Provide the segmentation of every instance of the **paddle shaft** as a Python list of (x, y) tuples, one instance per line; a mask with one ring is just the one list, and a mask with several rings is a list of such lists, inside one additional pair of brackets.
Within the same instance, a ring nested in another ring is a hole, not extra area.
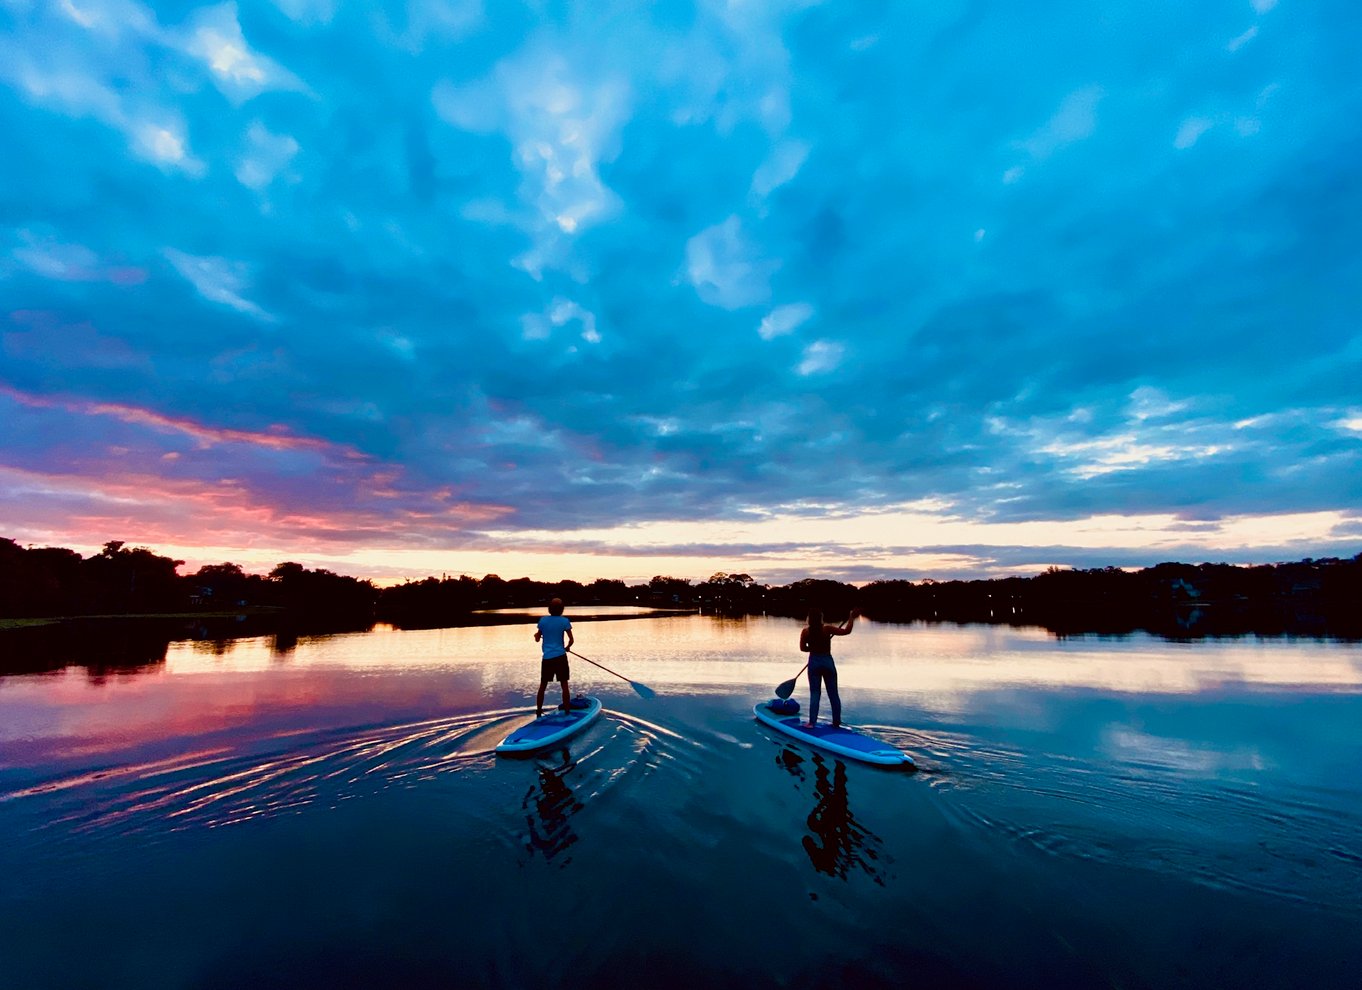
[(578, 653), (570, 649), (567, 652), (595, 666), (631, 683), (630, 679), (614, 671), (609, 668)]
[(627, 682), (636, 693), (647, 700), (655, 699), (656, 693), (652, 689), (621, 674), (574, 651), (570, 649), (567, 652)]

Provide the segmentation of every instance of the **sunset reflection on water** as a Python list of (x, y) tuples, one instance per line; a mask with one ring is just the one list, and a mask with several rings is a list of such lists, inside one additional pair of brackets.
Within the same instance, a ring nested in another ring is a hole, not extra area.
[[(1042, 630), (863, 623), (835, 645), (846, 719), (915, 757), (917, 772), (895, 774), (810, 750), (755, 723), (751, 707), (802, 666), (795, 619), (690, 616), (576, 623), (578, 651), (657, 691), (651, 701), (579, 657), (571, 660), (575, 688), (602, 697), (606, 713), (574, 742), (519, 761), (497, 758), (492, 747), (528, 715), (540, 664), (530, 625), (175, 642), (153, 662), (0, 677), (0, 873), (0, 957), (16, 961), (35, 986), (97, 985), (137, 941), (199, 973), (217, 972), (247, 947), (289, 966), (297, 937), (327, 949), (307, 959), (343, 986), (357, 943), (401, 954), (412, 931), (460, 932), (429, 965), (441, 974), (462, 972), (469, 959), (538, 958), (543, 926), (516, 913), (529, 886), (566, 917), (591, 917), (628, 947), (693, 966), (691, 934), (725, 961), (758, 965), (778, 954), (801, 972), (831, 972), (822, 943), (790, 944), (787, 932), (807, 927), (893, 928), (880, 944), (838, 938), (860, 971), (873, 974), (887, 952), (938, 953), (945, 968), (990, 974), (984, 986), (1055, 966), (1054, 932), (1065, 939), (1061, 985), (1164, 985), (1169, 956), (1192, 985), (1237, 985), (1262, 969), (1232, 954), (1169, 945), (1177, 931), (1282, 946), (1277, 987), (1338, 985), (1362, 910), (1362, 796), (1356, 785), (1362, 650), (1354, 643), (1252, 639), (1167, 642), (1146, 636), (1057, 639)], [(112, 926), (85, 932), (86, 953), (53, 959), (69, 918), (90, 906)], [(246, 966), (236, 984), (260, 985)], [(144, 988), (141, 972), (116, 985)], [(468, 905), (449, 890), (478, 891)], [(207, 985), (185, 976), (164, 986)], [(572, 956), (574, 974), (594, 960)]]
[[(91, 677), (77, 667), (46, 675), (0, 677), (0, 744), (71, 755), (252, 726), (271, 730), (299, 723), (310, 726), (467, 712), (528, 703), (537, 675), (537, 655), (528, 624), (408, 631), (380, 627), (371, 632), (299, 638), (281, 652), (275, 638), (171, 642), (164, 663), (110, 676)], [(1362, 692), (1362, 651), (1357, 644), (1256, 639), (1167, 642), (1147, 636), (1058, 639), (1044, 630), (989, 626), (909, 626), (861, 621), (852, 634), (834, 643), (846, 701), (952, 713), (968, 710), (975, 694), (1023, 689), (1088, 691), (1117, 695), (1185, 695), (1263, 691)], [(577, 621), (577, 651), (662, 693), (768, 695), (777, 683), (795, 675), (805, 660), (796, 648), (800, 623), (787, 618), (680, 616), (623, 621)], [(574, 656), (575, 687), (607, 695), (629, 691), (621, 681)], [(797, 698), (807, 689), (801, 677)]]

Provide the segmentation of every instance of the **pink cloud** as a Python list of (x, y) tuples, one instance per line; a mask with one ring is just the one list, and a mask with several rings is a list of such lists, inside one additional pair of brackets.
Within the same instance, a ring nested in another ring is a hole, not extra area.
[(0, 394), (24, 405), (37, 408), (58, 409), (81, 415), (109, 416), (129, 424), (144, 426), (193, 438), (203, 447), (219, 444), (245, 444), (280, 450), (333, 451), (346, 458), (364, 460), (366, 455), (349, 447), (317, 438), (305, 437), (290, 433), (287, 427), (276, 424), (263, 431), (255, 431), (209, 426), (185, 417), (173, 417), (146, 408), (121, 403), (79, 399), (60, 399), (35, 395), (0, 385)]

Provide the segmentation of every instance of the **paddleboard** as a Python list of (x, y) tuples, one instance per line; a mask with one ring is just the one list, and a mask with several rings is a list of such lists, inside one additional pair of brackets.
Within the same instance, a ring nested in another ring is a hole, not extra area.
[(494, 748), (496, 753), (503, 754), (527, 753), (559, 743), (582, 731), (601, 714), (602, 704), (598, 698), (586, 697), (587, 706), (566, 711), (556, 710), (549, 714), (536, 718), (516, 729)]
[(881, 741), (844, 725), (836, 728), (827, 723), (821, 723), (812, 728), (807, 727), (803, 715), (778, 715), (767, 709), (768, 702), (761, 702), (754, 706), (754, 714), (758, 720), (776, 730), (810, 745), (856, 760), (884, 766), (916, 766), (911, 757)]

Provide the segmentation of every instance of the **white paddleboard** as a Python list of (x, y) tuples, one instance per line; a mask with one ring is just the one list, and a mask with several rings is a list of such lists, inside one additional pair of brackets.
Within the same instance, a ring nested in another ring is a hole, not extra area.
[(596, 697), (586, 697), (587, 706), (583, 708), (574, 708), (569, 711), (555, 710), (551, 713), (534, 719), (516, 729), (494, 748), (496, 753), (503, 754), (527, 753), (559, 743), (582, 731), (600, 715), (603, 709), (602, 703)]
[(759, 721), (784, 734), (812, 746), (852, 759), (883, 766), (915, 766), (913, 759), (907, 754), (855, 729), (843, 725), (835, 728), (827, 723), (821, 723), (809, 729), (801, 715), (779, 715), (769, 710), (767, 701), (754, 706), (754, 714)]

